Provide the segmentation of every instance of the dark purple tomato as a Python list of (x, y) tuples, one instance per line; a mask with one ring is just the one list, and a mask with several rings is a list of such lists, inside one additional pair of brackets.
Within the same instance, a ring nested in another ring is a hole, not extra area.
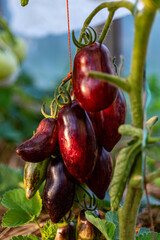
[(88, 113), (92, 121), (96, 134), (97, 138), (99, 142), (106, 150), (110, 152), (119, 140), (120, 140), (121, 136), (118, 132), (118, 130), (119, 126), (125, 123), (127, 107), (126, 106), (126, 102), (123, 94), (121, 90), (118, 90), (118, 95), (115, 101), (110, 107), (105, 109), (98, 112), (91, 113), (91, 112)]
[(112, 163), (112, 161), (110, 153), (106, 151), (103, 147), (99, 146), (98, 151), (98, 155), (95, 167), (92, 173), (86, 183), (88, 186), (96, 196), (100, 199), (104, 199), (105, 195), (111, 181), (113, 168)]
[(74, 226), (70, 224), (66, 224), (66, 225), (59, 227), (58, 228), (57, 233), (55, 239), (56, 240), (74, 240)]
[(72, 175), (81, 182), (86, 182), (86, 181), (93, 170), (95, 165), (98, 151), (95, 133), (91, 122), (88, 116), (87, 112), (82, 109), (77, 102), (71, 102), (60, 109), (57, 120), (58, 122), (58, 136), (60, 148), (61, 153), (65, 164), (67, 168), (71, 175)]
[(23, 143), (19, 146), (17, 147), (16, 152), (19, 155), (26, 161), (31, 162), (40, 162), (54, 154), (58, 144), (58, 130), (57, 121), (56, 119), (48, 118), (44, 118), (40, 123), (35, 134), (28, 140)]
[(47, 175), (46, 182), (43, 193), (44, 206), (48, 211), (51, 219), (53, 223), (58, 223), (65, 214), (69, 211), (72, 206), (74, 198), (75, 192), (75, 181), (74, 179), (67, 170), (63, 162), (62, 158), (59, 155), (58, 157), (54, 159), (49, 163), (47, 171)]
[(100, 80), (100, 79), (89, 77), (87, 75), (89, 71), (98, 71), (114, 75), (114, 67), (112, 63), (112, 59), (109, 51), (107, 47), (102, 44), (96, 43), (84, 47), (79, 50), (74, 59), (73, 76), (73, 88), (76, 99), (82, 108), (89, 112), (99, 111), (108, 107), (113, 103), (117, 95), (117, 88), (111, 84)]
[[(85, 210), (82, 210), (79, 215), (78, 218), (76, 229), (76, 240), (99, 240), (101, 239), (101, 235), (102, 235), (100, 231), (86, 219), (85, 214)], [(99, 210), (96, 210), (92, 212), (97, 215), (99, 218), (100, 216), (100, 215), (98, 211)]]

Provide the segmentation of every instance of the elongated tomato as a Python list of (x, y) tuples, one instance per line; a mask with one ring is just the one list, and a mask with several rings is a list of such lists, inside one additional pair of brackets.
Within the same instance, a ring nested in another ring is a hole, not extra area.
[(96, 78), (88, 77), (88, 71), (98, 71), (109, 74), (114, 75), (114, 67), (112, 63), (112, 59), (110, 53), (108, 49), (104, 44), (95, 43), (84, 47), (80, 49), (76, 55), (74, 60), (73, 75), (73, 88), (76, 99), (82, 108), (89, 112), (99, 111), (108, 107), (113, 103), (117, 95), (117, 88), (108, 82), (104, 82)]
[(60, 109), (57, 120), (58, 122), (58, 136), (60, 148), (61, 153), (65, 164), (67, 168), (71, 175), (72, 175), (81, 182), (85, 182), (93, 170), (96, 162), (97, 154), (97, 146), (95, 134), (94, 129), (90, 120), (87, 113), (81, 108), (77, 102), (71, 102)]

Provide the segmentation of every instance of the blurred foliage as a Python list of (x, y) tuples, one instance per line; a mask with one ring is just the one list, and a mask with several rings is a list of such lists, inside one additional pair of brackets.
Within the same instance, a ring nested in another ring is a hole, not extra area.
[[(148, 80), (149, 87), (151, 96), (151, 100), (148, 107), (147, 114), (148, 118), (156, 115), (157, 116), (160, 118), (160, 82), (157, 76), (151, 76)], [(153, 129), (153, 134), (156, 135), (160, 135), (160, 119), (155, 125)]]
[[(23, 72), (21, 72), (16, 82), (9, 86), (0, 88), (0, 140), (4, 139), (17, 145), (23, 141), (32, 136), (33, 131), (37, 129), (39, 122), (43, 117), (40, 110), (43, 102), (48, 102), (51, 97), (51, 92), (44, 91), (39, 89), (34, 86), (33, 80), (30, 76)], [(53, 91), (52, 94), (53, 96)]]

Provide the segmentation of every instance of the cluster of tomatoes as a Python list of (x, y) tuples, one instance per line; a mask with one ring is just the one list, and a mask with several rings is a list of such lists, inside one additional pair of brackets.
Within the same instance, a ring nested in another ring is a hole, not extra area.
[[(47, 170), (46, 181), (43, 193), (44, 204), (48, 211), (51, 219), (55, 223), (59, 222), (64, 215), (71, 209), (75, 194), (75, 185), (77, 180), (82, 183), (85, 183), (99, 199), (103, 199), (110, 183), (112, 175), (112, 161), (110, 152), (120, 138), (118, 131), (119, 126), (125, 122), (126, 110), (126, 103), (122, 92), (111, 84), (95, 78), (89, 77), (88, 72), (92, 70), (111, 74), (115, 74), (111, 56), (107, 48), (102, 44), (96, 43), (92, 43), (80, 49), (75, 57), (72, 78), (72, 83), (73, 91), (71, 95), (71, 101), (63, 106), (59, 111), (56, 118), (44, 118), (40, 123), (33, 137), (19, 146), (16, 151), (23, 159), (31, 164), (41, 163), (47, 158), (54, 155), (49, 162)], [(32, 177), (33, 186), (40, 179), (38, 173), (36, 178)], [(33, 188), (27, 189), (28, 197)]]
[(0, 64), (1, 68), (0, 75), (0, 81), (5, 79), (9, 77), (14, 73), (15, 73), (18, 68), (19, 65), (23, 60), (26, 54), (26, 45), (23, 39), (19, 37), (14, 37), (14, 36), (10, 30), (6, 22), (0, 16), (0, 25), (6, 30), (0, 30)]

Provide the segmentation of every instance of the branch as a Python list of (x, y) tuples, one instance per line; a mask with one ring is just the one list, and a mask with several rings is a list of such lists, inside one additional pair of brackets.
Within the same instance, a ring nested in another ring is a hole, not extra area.
[[(160, 177), (160, 168), (151, 173), (146, 176), (145, 181), (144, 179), (145, 184), (152, 182), (156, 179)], [(133, 178), (130, 182), (133, 188), (139, 189), (143, 186), (141, 186), (142, 180), (142, 176), (137, 177)]]
[(100, 72), (94, 71), (89, 71), (88, 74), (88, 76), (96, 78), (98, 78), (103, 81), (106, 82), (112, 83), (114, 85), (118, 87), (127, 92), (131, 91), (130, 90), (130, 86), (127, 80), (123, 78), (121, 78), (117, 76), (113, 75)]

